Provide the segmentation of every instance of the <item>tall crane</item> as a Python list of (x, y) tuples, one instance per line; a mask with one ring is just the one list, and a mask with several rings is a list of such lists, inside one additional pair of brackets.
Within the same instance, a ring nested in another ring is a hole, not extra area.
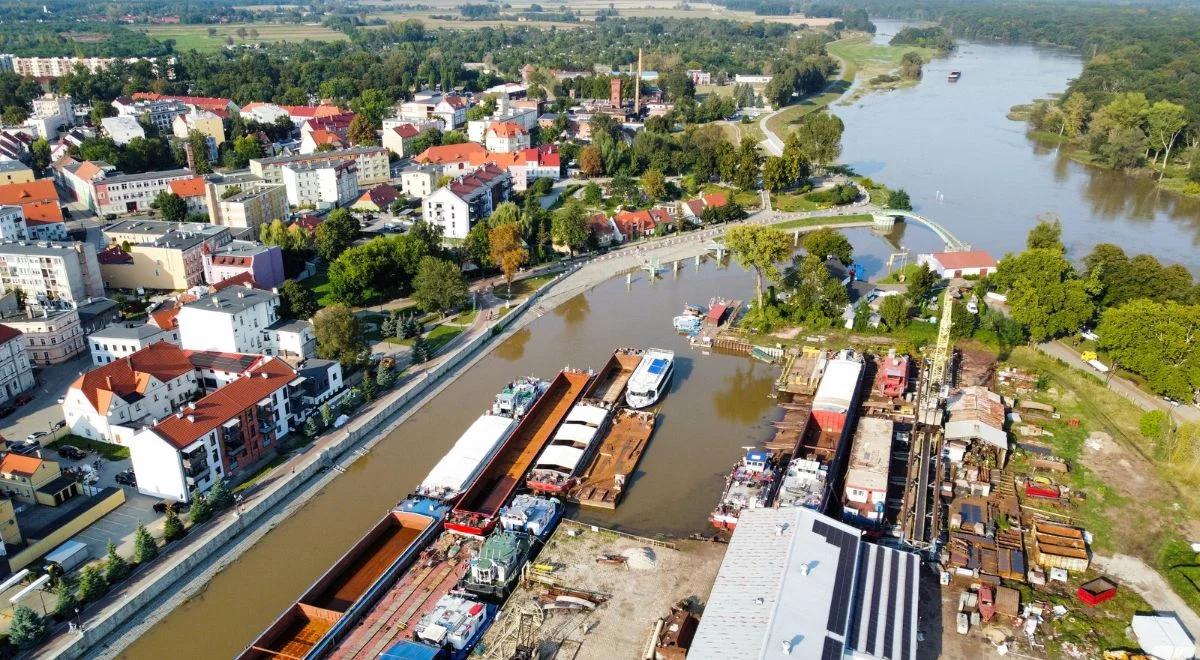
[(921, 392), (920, 408), (921, 420), (925, 424), (941, 426), (940, 407), (944, 389), (949, 383), (948, 375), (951, 357), (951, 333), (953, 321), (953, 289), (948, 287), (943, 296), (940, 307), (941, 315), (939, 323), (937, 339), (929, 365), (926, 378), (922, 379), (924, 385)]

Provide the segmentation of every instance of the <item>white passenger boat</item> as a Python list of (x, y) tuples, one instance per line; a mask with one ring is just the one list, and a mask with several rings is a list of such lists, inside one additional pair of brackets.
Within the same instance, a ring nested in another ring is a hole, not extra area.
[(668, 388), (673, 373), (674, 351), (652, 348), (647, 350), (641, 362), (635, 370), (627, 386), (626, 403), (630, 408), (639, 409), (648, 407), (659, 401)]

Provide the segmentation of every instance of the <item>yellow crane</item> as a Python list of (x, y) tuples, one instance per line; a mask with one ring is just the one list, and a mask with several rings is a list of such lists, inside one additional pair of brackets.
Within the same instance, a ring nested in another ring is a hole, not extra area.
[(951, 338), (953, 302), (952, 291), (948, 288), (942, 299), (939, 310), (941, 314), (937, 339), (920, 392), (919, 409), (921, 423), (933, 426), (940, 426), (942, 421), (940, 404), (943, 390), (948, 383), (948, 372), (951, 354)]

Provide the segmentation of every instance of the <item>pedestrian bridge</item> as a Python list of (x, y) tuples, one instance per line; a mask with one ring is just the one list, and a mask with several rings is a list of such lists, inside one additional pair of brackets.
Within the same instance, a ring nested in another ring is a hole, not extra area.
[(947, 251), (965, 251), (971, 249), (971, 245), (959, 239), (945, 227), (936, 221), (906, 210), (884, 208), (873, 211), (876, 226), (891, 226), (891, 223), (887, 222), (885, 218), (898, 218), (918, 223), (930, 229), (945, 245)]

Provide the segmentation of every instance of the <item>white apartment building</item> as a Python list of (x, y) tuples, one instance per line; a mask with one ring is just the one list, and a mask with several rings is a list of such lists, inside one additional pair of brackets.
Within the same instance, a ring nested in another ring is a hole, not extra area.
[(489, 163), (468, 175), (457, 178), (422, 201), (422, 210), (424, 221), (441, 227), (446, 238), (464, 239), (475, 223), (491, 214), (495, 207), (508, 198), (512, 188), (511, 177), (505, 170)]
[[(74, 72), (76, 66), (83, 66), (91, 72), (95, 73), (107, 67), (118, 58), (88, 57), (20, 57), (5, 54), (0, 56), (0, 70), (10, 70), (21, 76), (27, 76), (35, 78), (56, 78), (65, 76)], [(131, 59), (136, 62), (136, 57)]]
[(171, 181), (192, 178), (191, 171), (185, 168), (171, 170), (133, 174), (106, 175), (93, 182), (92, 207), (98, 215), (133, 213), (149, 210), (154, 199), (160, 192), (169, 191)]
[(28, 359), (33, 365), (45, 366), (62, 363), (86, 351), (86, 337), (78, 311), (73, 308), (53, 309), (43, 306), (39, 312), (30, 307), (23, 316), (8, 316), (3, 323), (24, 334), (24, 345)]
[(88, 345), (93, 365), (99, 367), (131, 355), (153, 344), (164, 342), (179, 345), (179, 334), (176, 328), (165, 330), (152, 324), (141, 324), (115, 323), (91, 334), (88, 338)]
[(80, 304), (92, 297), (102, 297), (105, 292), (94, 245), (90, 243), (60, 243), (16, 241), (0, 242), (0, 294), (19, 288), (24, 292), (29, 302), (54, 301), (75, 304)]
[(431, 195), (436, 188), (438, 181), (442, 175), (441, 168), (435, 165), (424, 164), (411, 166), (401, 171), (400, 177), (401, 181), (401, 192), (407, 197), (412, 198), (423, 199)]
[(363, 187), (389, 182), (391, 178), (389, 151), (385, 147), (369, 146), (352, 147), (352, 148), (312, 154), (296, 154), (257, 159), (252, 159), (249, 164), (250, 174), (262, 178), (267, 184), (283, 185), (283, 169), (285, 165), (298, 163), (353, 160), (357, 170), (358, 184)]
[(138, 429), (167, 416), (191, 399), (199, 390), (197, 377), (186, 353), (176, 346), (167, 342), (157, 342), (132, 354), (86, 372), (70, 385), (62, 404), (64, 419), (73, 434), (99, 441), (127, 444)]
[(22, 206), (11, 205), (13, 206), (0, 205), (0, 240), (9, 241), (16, 241), (28, 238), (28, 231)]
[(344, 205), (353, 202), (358, 195), (359, 183), (356, 166), (353, 160), (290, 163), (283, 167), (283, 182), (286, 189), (288, 203), (295, 207), (308, 207), (321, 210)]
[(268, 224), (277, 219), (286, 220), (288, 212), (288, 200), (286, 187), (282, 185), (264, 185), (247, 187), (229, 196), (216, 193), (217, 187), (210, 183), (206, 185), (205, 197), (209, 216), (213, 223), (235, 228), (246, 228), (251, 230), (254, 237), (258, 237), (261, 225)]
[(31, 365), (25, 349), (23, 337), (20, 331), (5, 325), (0, 325), (0, 404), (5, 404), (21, 393), (33, 387), (35, 383)]
[(119, 97), (110, 103), (117, 111), (119, 116), (126, 116), (136, 118), (145, 117), (150, 124), (155, 126), (165, 134), (171, 133), (175, 117), (186, 114), (189, 109), (187, 105), (176, 99), (145, 100), (135, 101), (127, 97)]
[(107, 117), (101, 120), (102, 130), (119, 146), (124, 146), (134, 139), (146, 137), (144, 128), (135, 117), (127, 115)]
[(177, 317), (181, 347), (188, 350), (199, 350), (235, 353), (264, 354), (272, 342), (267, 338), (269, 328), (279, 320), (278, 310), (280, 299), (278, 293), (242, 286), (232, 286), (183, 306)]

